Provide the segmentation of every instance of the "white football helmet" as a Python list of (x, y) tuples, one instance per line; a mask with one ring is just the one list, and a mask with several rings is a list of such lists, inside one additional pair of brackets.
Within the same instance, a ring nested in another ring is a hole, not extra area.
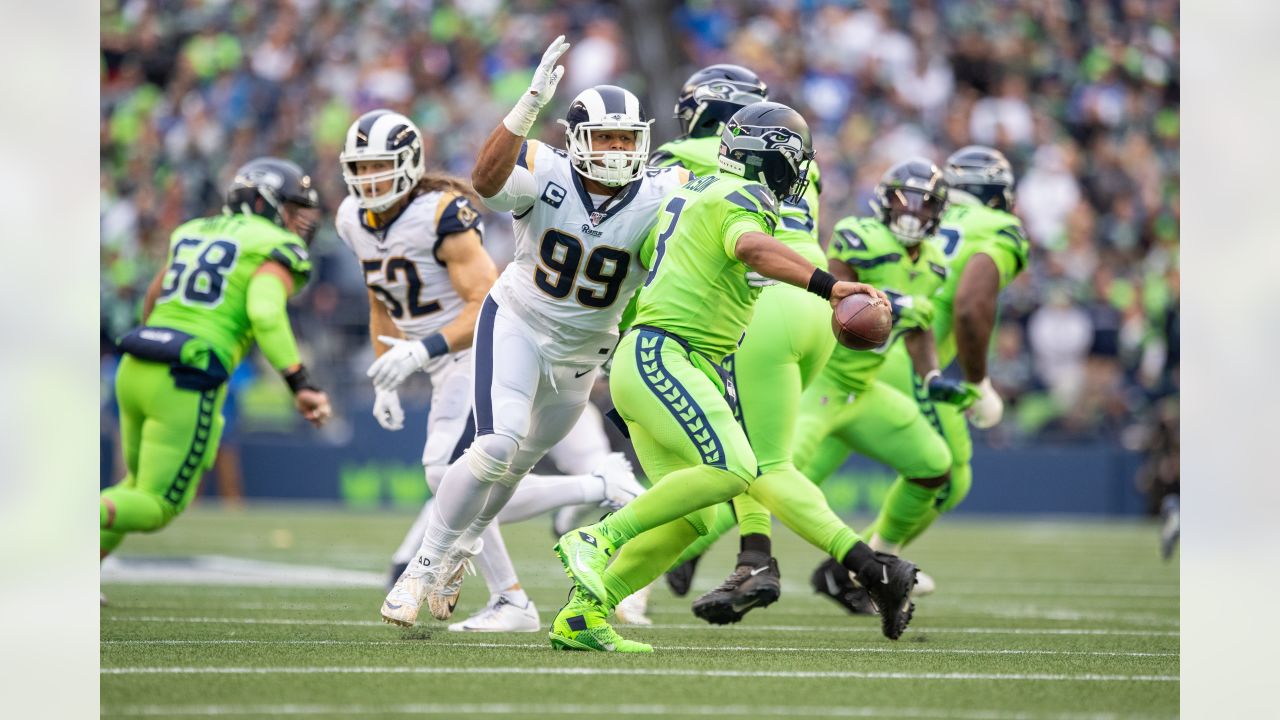
[[(425, 173), (421, 134), (417, 126), (408, 118), (403, 115), (383, 109), (368, 112), (358, 118), (349, 128), (340, 158), (344, 180), (350, 193), (361, 208), (377, 212), (385, 211), (412, 190)], [(374, 160), (390, 161), (393, 168), (376, 174), (358, 175), (356, 162)], [(378, 193), (378, 186), (391, 180), (389, 191)]]
[[(651, 123), (637, 97), (625, 89), (611, 85), (598, 85), (583, 91), (573, 100), (565, 119), (559, 121), (566, 126), (567, 148), (573, 167), (583, 176), (610, 187), (623, 186), (639, 178), (645, 167), (649, 152)], [(633, 150), (625, 151), (592, 148), (591, 132), (596, 130), (621, 130), (635, 132), (635, 145)]]

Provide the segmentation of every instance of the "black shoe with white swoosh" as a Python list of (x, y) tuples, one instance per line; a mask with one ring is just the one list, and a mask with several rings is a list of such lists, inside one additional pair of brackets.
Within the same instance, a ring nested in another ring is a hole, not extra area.
[(695, 615), (711, 624), (727, 624), (739, 622), (752, 608), (766, 607), (779, 599), (781, 592), (780, 573), (776, 559), (763, 554), (749, 551), (739, 554), (737, 567), (723, 583), (694, 601), (692, 607)]
[(864, 576), (855, 576), (855, 581), (866, 589), (874, 606), (880, 615), (883, 636), (896, 641), (902, 634), (912, 618), (914, 607), (910, 594), (916, 583), (917, 566), (911, 562), (887, 553), (875, 552), (879, 565), (877, 572)]
[(878, 612), (867, 591), (853, 581), (848, 570), (832, 558), (828, 559), (816, 568), (811, 576), (811, 585), (816, 593), (829, 597), (851, 614), (875, 616)]

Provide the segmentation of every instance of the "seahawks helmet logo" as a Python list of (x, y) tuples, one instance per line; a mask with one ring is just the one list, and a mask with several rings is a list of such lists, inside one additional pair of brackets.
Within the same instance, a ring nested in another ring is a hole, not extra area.
[(772, 128), (762, 134), (761, 139), (765, 142), (764, 149), (780, 151), (794, 158), (798, 158), (804, 155), (803, 141), (800, 135), (784, 129)]
[(725, 81), (708, 83), (697, 87), (692, 95), (695, 101), (700, 102), (711, 100), (718, 100), (731, 102), (735, 104), (746, 105), (754, 103), (764, 99), (763, 95), (758, 88), (747, 85)]

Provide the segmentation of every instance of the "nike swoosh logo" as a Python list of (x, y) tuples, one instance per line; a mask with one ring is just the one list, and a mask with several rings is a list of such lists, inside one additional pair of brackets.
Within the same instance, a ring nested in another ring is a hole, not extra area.
[(740, 613), (757, 605), (757, 601), (753, 599), (744, 604), (740, 604), (736, 602), (731, 603), (731, 606), (734, 612)]
[(887, 586), (889, 581), (887, 575), (887, 566), (882, 565), (882, 583)]
[(829, 571), (823, 575), (830, 595), (835, 596), (839, 594), (840, 589), (833, 575)]
[(401, 604), (394, 604), (389, 601), (385, 601), (384, 604), (388, 609), (397, 610), (404, 606)]
[(769, 566), (761, 566), (763, 567), (756, 568), (750, 571), (750, 576), (755, 576), (767, 570)]
[(587, 374), (596, 368), (593, 367), (583, 371), (583, 372), (574, 374), (574, 378), (580, 378)]
[(585, 573), (589, 571), (589, 568), (582, 562), (581, 557), (581, 548), (575, 552), (574, 559), (574, 564), (577, 569), (581, 572)]

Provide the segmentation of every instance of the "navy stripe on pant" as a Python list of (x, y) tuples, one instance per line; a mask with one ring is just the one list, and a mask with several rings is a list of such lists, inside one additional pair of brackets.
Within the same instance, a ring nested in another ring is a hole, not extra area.
[(643, 328), (638, 335), (635, 350), (637, 367), (646, 386), (660, 401), (671, 415), (679, 421), (687, 437), (699, 451), (703, 464), (726, 469), (726, 460), (723, 446), (704, 412), (690, 393), (665, 367), (661, 355), (666, 336)]
[(475, 432), (476, 436), (493, 434), (492, 390), (493, 374), (493, 335), (495, 318), (498, 306), (491, 296), (487, 296), (480, 312), (474, 342), (475, 371), (473, 381)]

